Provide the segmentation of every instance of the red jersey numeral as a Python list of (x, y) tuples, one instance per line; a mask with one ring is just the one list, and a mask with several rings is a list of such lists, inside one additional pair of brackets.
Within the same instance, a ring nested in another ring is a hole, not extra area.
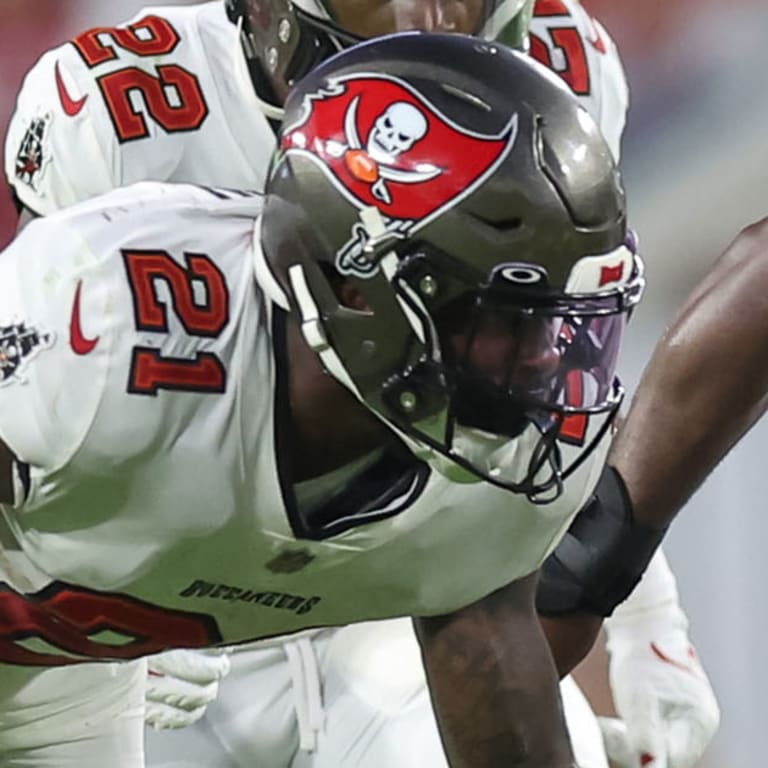
[(553, 45), (562, 51), (565, 62), (564, 68), (555, 68), (550, 48), (545, 41), (535, 35), (531, 35), (531, 55), (538, 61), (559, 74), (576, 95), (590, 95), (591, 89), (589, 66), (586, 52), (581, 34), (576, 27), (564, 27), (548, 29)]
[(537, 17), (553, 16), (570, 15), (569, 9), (562, 0), (536, 0), (534, 7), (533, 15)]
[(150, 132), (145, 118), (131, 103), (131, 93), (140, 93), (147, 111), (154, 121), (169, 133), (197, 130), (208, 115), (208, 109), (196, 76), (176, 64), (156, 66), (156, 76), (135, 67), (127, 67), (98, 78), (98, 82), (118, 138), (122, 142), (145, 138)]
[[(20, 595), (3, 586), (0, 590), (0, 662), (28, 665), (54, 666), (69, 663), (57, 651), (79, 659), (129, 659), (159, 652), (172, 647), (202, 647), (221, 641), (221, 636), (214, 620), (205, 614), (168, 610), (124, 595), (99, 593), (56, 583), (33, 598)], [(113, 637), (113, 643), (103, 642), (97, 638), (107, 632)], [(45, 651), (45, 645), (51, 646), (50, 652)]]
[[(139, 56), (148, 57), (168, 54), (174, 50), (180, 39), (179, 35), (168, 21), (158, 16), (150, 15), (125, 28), (111, 27), (97, 27), (84, 32), (71, 41), (89, 67), (93, 67), (105, 62), (116, 59), (119, 55), (114, 46), (116, 46)], [(111, 45), (104, 41), (105, 37), (111, 38)]]
[[(582, 36), (576, 26), (562, 27), (548, 27), (549, 42), (533, 34), (530, 38), (532, 56), (538, 61), (559, 74), (577, 95), (589, 95), (591, 91), (589, 64)], [(534, 17), (552, 17), (563, 16), (571, 18), (571, 12), (563, 0), (537, 0), (534, 7)], [(564, 67), (556, 67), (553, 57), (553, 48), (559, 48), (565, 61)]]
[[(116, 70), (97, 78), (105, 102), (119, 141), (126, 142), (144, 138), (151, 134), (145, 116), (137, 107), (135, 97), (140, 96), (145, 111), (162, 129), (169, 133), (197, 130), (205, 120), (209, 111), (198, 78), (182, 67), (174, 64), (162, 64), (155, 67), (156, 75), (134, 66)], [(169, 22), (161, 17), (150, 15), (126, 28), (100, 27), (86, 31), (72, 41), (87, 65), (93, 67), (119, 58), (121, 49), (140, 57), (155, 57), (170, 54), (180, 42), (180, 36)]]
[[(558, 438), (569, 444), (581, 446), (585, 443), (588, 426), (588, 416), (584, 414), (571, 414), (562, 419)], [(579, 370), (570, 370), (566, 376), (565, 397), (567, 405), (578, 406), (583, 406), (583, 373)]]
[[(134, 301), (134, 318), (137, 331), (167, 333), (169, 328), (166, 302), (157, 295), (157, 282), (165, 283), (170, 293), (172, 308), (184, 329), (192, 337), (217, 338), (229, 322), (229, 295), (225, 280), (221, 272), (207, 255), (185, 253), (185, 268), (164, 251), (123, 251), (124, 263)], [(155, 395), (159, 389), (211, 392), (223, 392), (226, 385), (226, 371), (220, 359), (213, 353), (197, 352), (194, 358), (163, 357), (157, 349), (147, 346), (135, 346), (127, 390), (136, 394)]]

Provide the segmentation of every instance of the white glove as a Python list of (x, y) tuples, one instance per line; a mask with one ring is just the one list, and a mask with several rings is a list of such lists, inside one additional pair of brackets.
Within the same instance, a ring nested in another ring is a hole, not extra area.
[(217, 697), (220, 680), (230, 672), (229, 658), (221, 652), (187, 650), (181, 649), (162, 653), (148, 659), (149, 668), (145, 696), (145, 723), (157, 729), (175, 729), (187, 727), (202, 717), (207, 706)]
[(635, 591), (605, 624), (610, 657), (609, 676), (616, 709), (623, 722), (612, 719), (600, 719), (608, 756), (620, 768), (694, 768), (719, 726), (720, 713), (714, 693), (687, 634), (688, 620), (679, 605), (675, 580), (661, 551), (655, 554), (643, 579)]

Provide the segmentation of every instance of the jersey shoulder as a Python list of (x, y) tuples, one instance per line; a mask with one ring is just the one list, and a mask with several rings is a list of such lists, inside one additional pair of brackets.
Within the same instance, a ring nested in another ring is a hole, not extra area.
[(237, 43), (236, 30), (225, 17), (223, 3), (216, 1), (188, 7), (146, 8), (125, 24), (86, 30), (69, 42), (44, 54), (24, 80), (11, 121), (5, 145), (5, 174), (23, 204), (38, 214), (46, 214), (117, 187), (148, 179), (258, 188), (263, 180), (235, 169), (253, 166), (235, 147), (236, 141), (222, 147), (222, 137), (229, 137), (228, 125), (240, 126), (231, 114), (242, 110), (241, 89), (231, 74)]
[[(84, 442), (107, 399), (129, 395), (137, 349), (152, 348), (152, 361), (161, 368), (166, 347), (194, 360), (201, 343), (217, 344), (219, 333), (237, 313), (238, 301), (251, 292), (252, 231), (261, 209), (261, 196), (149, 182), (117, 190), (30, 223), (1, 255), (0, 274), (0, 437), (22, 461), (50, 474), (69, 463)], [(136, 439), (148, 441), (160, 423), (148, 422)], [(136, 423), (113, 424), (113, 435)], [(106, 450), (121, 450), (119, 442), (114, 441)], [(144, 394), (157, 395), (151, 388)]]
[(576, 0), (536, 0), (531, 27), (531, 54), (539, 61), (561, 76), (600, 127), (617, 161), (620, 156), (620, 148), (629, 102), (628, 85), (618, 49), (605, 28)]

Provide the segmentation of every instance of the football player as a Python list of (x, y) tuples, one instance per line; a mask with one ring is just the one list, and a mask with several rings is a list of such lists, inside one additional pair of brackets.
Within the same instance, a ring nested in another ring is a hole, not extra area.
[[(406, 34), (363, 43), (320, 64), (291, 93), (263, 202), (257, 193), (146, 182), (79, 204), (31, 223), (0, 258), (0, 297), (7, 354), (0, 397), (0, 495), (13, 567), (4, 572), (6, 614), (15, 620), (1, 643), (5, 661), (23, 664), (130, 658), (169, 648), (250, 642), (321, 626), (413, 615), (445, 751), (451, 765), (569, 768), (573, 762), (558, 700), (556, 671), (534, 608), (537, 569), (590, 494), (603, 465), (622, 390), (614, 371), (627, 318), (643, 291), (642, 265), (627, 234), (623, 190), (609, 149), (598, 129), (560, 80), (520, 52), (457, 35)], [(588, 417), (583, 440), (564, 440), (565, 420)], [(254, 696), (270, 697), (269, 685), (253, 687)]]
[[(361, 3), (299, 1), (231, 3), (226, 10), (220, 2), (185, 8), (148, 9), (125, 27), (91, 30), (45, 56), (26, 79), (6, 145), (6, 170), (18, 197), (28, 212), (45, 213), (119, 185), (147, 178), (193, 181), (239, 188), (262, 185), (276, 125), (282, 115), (281, 100), (291, 82), (328, 54), (363, 35), (405, 27), (466, 31), (524, 46), (529, 3), (383, 3), (361, 15)], [(606, 32), (571, 0), (539, 0), (532, 24), (531, 53), (559, 73), (597, 119), (617, 157), (627, 102), (626, 85), (616, 49)], [(227, 666), (226, 660), (175, 653), (155, 661), (149, 687), (149, 720), (158, 725), (184, 725), (203, 712)], [(634, 685), (644, 664), (658, 662), (648, 651), (652, 633), (664, 632), (687, 644), (684, 616), (680, 613), (673, 579), (660, 556), (650, 567), (659, 574), (652, 595), (619, 610), (653, 616), (646, 635), (639, 634), (634, 622), (611, 622), (623, 652), (614, 655), (614, 689)], [(319, 656), (307, 639), (288, 643), (281, 659), (284, 677), (302, 692), (302, 706), (296, 708), (294, 739), (306, 747), (319, 739), (318, 718), (303, 717), (306, 711), (318, 712), (317, 697), (302, 670)], [(661, 665), (666, 681), (680, 677), (670, 689), (696, 693), (686, 698), (703, 703), (686, 709), (686, 717), (696, 719), (713, 701), (705, 676), (689, 683), (673, 666)], [(393, 623), (371, 630), (384, 646), (416, 649), (408, 631)], [(344, 676), (351, 653), (343, 637), (328, 647), (345, 649), (343, 654), (330, 653), (320, 675), (331, 669)], [(353, 708), (367, 729), (381, 716), (378, 703), (369, 712), (359, 700)], [(621, 710), (638, 735), (649, 720), (626, 705)], [(232, 658), (238, 673), (261, 661), (242, 652)], [(229, 724), (240, 722), (222, 702), (211, 715)], [(160, 740), (150, 734), (150, 746), (167, 744), (167, 752), (177, 755), (182, 748), (167, 736)], [(249, 740), (236, 730), (220, 739), (241, 749)], [(182, 744), (199, 757), (202, 751), (185, 732)], [(357, 630), (349, 632), (366, 654), (369, 647)], [(403, 690), (419, 682), (403, 674)], [(661, 700), (657, 691), (649, 691), (643, 701)], [(355, 688), (376, 691), (375, 675), (369, 686)], [(243, 53), (237, 43), (237, 30), (230, 20), (238, 25)], [(575, 719), (578, 705), (565, 707)], [(240, 687), (234, 676), (224, 686)], [(582, 734), (588, 729), (580, 725), (573, 733)], [(403, 709), (410, 724), (415, 715)]]

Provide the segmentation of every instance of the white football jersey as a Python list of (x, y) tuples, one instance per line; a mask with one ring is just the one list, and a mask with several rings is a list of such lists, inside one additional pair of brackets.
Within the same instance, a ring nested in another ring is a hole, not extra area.
[[(45, 54), (28, 74), (21, 89), (5, 143), (5, 175), (23, 204), (37, 214), (46, 214), (111, 189), (143, 180), (186, 182), (246, 189), (262, 189), (275, 140), (273, 128), (260, 110), (247, 71), (235, 26), (227, 20), (222, 0), (215, 0), (197, 6), (146, 8), (129, 23), (113, 28), (96, 28)], [(627, 87), (617, 49), (606, 33), (575, 0), (538, 0), (532, 26), (531, 53), (564, 78), (599, 124), (617, 159), (627, 106)]]
[(216, 1), (185, 7), (146, 8), (128, 23), (115, 28), (98, 28), (86, 31), (72, 41), (45, 53), (25, 77), (6, 139), (5, 172), (24, 206), (42, 215), (118, 187), (145, 180), (186, 182), (245, 189), (262, 189), (275, 143), (275, 132), (259, 108), (247, 70), (235, 26), (226, 18), (223, 1)]
[(536, 0), (531, 27), (531, 54), (562, 77), (598, 124), (617, 161), (620, 157), (621, 139), (625, 126), (629, 100), (627, 81), (617, 47), (603, 26), (591, 17), (578, 0)]
[[(608, 438), (566, 482), (565, 494), (546, 506), (485, 484), (454, 485), (410, 457), (385, 456), (343, 488), (309, 519), (298, 514), (286, 453), (287, 391), (284, 315), (266, 300), (254, 275), (254, 227), (262, 204), (258, 195), (150, 182), (122, 189), (31, 223), (2, 255), (0, 271), (0, 436), (20, 459), (16, 475), (16, 506), (3, 508), (1, 578), (8, 586), (1, 597), (19, 618), (12, 633), (0, 634), (0, 661), (53, 664), (58, 654), (78, 658), (133, 657), (175, 646), (190, 647), (247, 641), (309, 628), (391, 616), (440, 614), (467, 604), (538, 568), (591, 490), (603, 464)], [(564, 465), (572, 458), (564, 444)]]

